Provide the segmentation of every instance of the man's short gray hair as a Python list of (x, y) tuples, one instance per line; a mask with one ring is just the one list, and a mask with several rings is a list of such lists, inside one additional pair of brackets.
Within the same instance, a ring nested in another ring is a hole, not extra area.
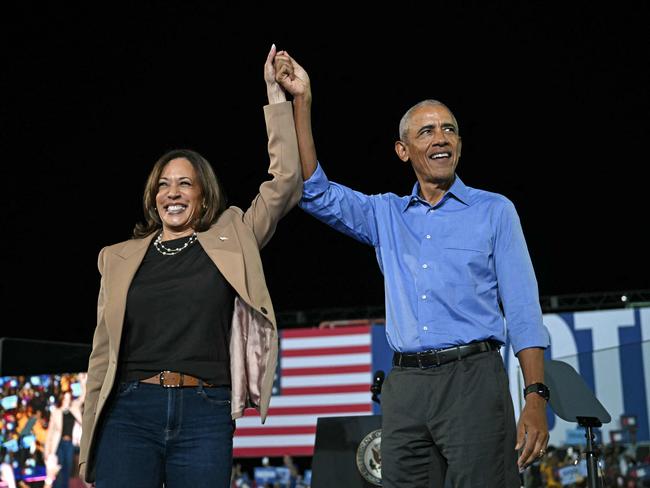
[(403, 116), (400, 121), (399, 126), (399, 136), (401, 141), (406, 141), (408, 136), (409, 124), (412, 113), (421, 107), (426, 106), (442, 106), (448, 110), (451, 115), (455, 125), (459, 134), (459, 126), (456, 119), (454, 115), (448, 107), (443, 103), (437, 100), (433, 99), (427, 99), (418, 103), (410, 108)]

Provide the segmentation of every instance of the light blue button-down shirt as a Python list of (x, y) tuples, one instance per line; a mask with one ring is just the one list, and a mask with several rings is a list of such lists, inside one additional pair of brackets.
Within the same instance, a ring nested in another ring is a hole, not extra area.
[(449, 190), (435, 206), (419, 197), (419, 183), (415, 184), (411, 195), (402, 197), (392, 194), (366, 195), (329, 181), (319, 164), (316, 171), (305, 183), (300, 207), (320, 220), (349, 236), (374, 247), (385, 282), (387, 339), (392, 349), (401, 352), (414, 352), (490, 339), (506, 343), (506, 330), (515, 354), (528, 347), (547, 347), (549, 343), (548, 333), (543, 325), (536, 280), (519, 219), (513, 204), (504, 196), (466, 186), (458, 176)]

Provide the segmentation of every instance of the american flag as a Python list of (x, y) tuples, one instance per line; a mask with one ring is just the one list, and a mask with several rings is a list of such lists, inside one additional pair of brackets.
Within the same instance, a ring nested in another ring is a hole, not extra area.
[(259, 415), (254, 409), (248, 409), (243, 418), (238, 419), (234, 440), (234, 457), (282, 456), (286, 454), (297, 456), (313, 456), (317, 417), (368, 415), (373, 413), (370, 385), (372, 381), (372, 337), (370, 325), (316, 329), (294, 329), (281, 331), (279, 366), (266, 424), (261, 425)]

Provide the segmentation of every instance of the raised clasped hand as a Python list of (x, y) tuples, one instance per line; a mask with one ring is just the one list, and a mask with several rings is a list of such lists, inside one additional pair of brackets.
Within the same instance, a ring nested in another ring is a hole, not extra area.
[(275, 65), (275, 79), (286, 91), (294, 97), (303, 97), (311, 94), (309, 77), (306, 71), (285, 51), (279, 51), (275, 56), (274, 67)]

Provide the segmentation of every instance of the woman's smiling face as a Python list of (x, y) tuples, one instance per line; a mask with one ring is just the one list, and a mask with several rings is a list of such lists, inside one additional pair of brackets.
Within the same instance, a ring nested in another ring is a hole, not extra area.
[(156, 206), (163, 225), (163, 239), (183, 237), (190, 234), (194, 231), (193, 224), (200, 214), (202, 193), (194, 167), (186, 158), (177, 158), (169, 161), (163, 169), (158, 182), (158, 191), (156, 197)]

